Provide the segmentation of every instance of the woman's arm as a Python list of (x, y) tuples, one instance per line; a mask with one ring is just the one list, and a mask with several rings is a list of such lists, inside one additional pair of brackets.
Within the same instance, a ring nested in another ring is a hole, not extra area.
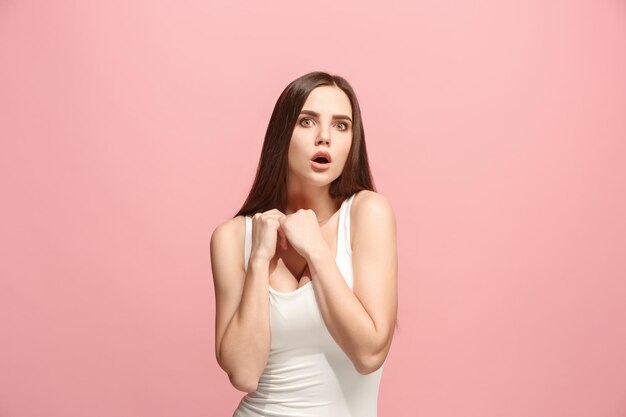
[(307, 253), (307, 260), (313, 281), (319, 306), (327, 328), (336, 342), (351, 360), (360, 374), (370, 373), (380, 368), (386, 357), (390, 348), (397, 315), (397, 253), (395, 216), (387, 199), (383, 195), (369, 191), (361, 191), (353, 202), (351, 212), (351, 227), (354, 232), (354, 238), (351, 243), (354, 281), (352, 292), (342, 276), (335, 261), (334, 256), (328, 245), (321, 245)]
[(240, 391), (251, 392), (256, 390), (258, 382), (268, 359), (270, 347), (269, 296), (269, 261), (257, 258), (253, 253), (250, 258), (247, 273), (242, 269), (243, 225), (240, 218), (231, 220), (218, 227), (212, 234), (210, 247), (212, 271), (215, 289), (216, 313), (215, 354), (219, 365), (228, 375), (233, 386)]

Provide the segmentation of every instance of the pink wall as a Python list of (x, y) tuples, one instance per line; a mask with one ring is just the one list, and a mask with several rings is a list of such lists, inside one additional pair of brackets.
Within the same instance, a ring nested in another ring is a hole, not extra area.
[(289, 81), (313, 69), (342, 74), (353, 84), (361, 101), (371, 162), (378, 189), (393, 202), (399, 224), (399, 326), (381, 384), (380, 417), (626, 417), (626, 5), (620, 1), (388, 1), (381, 4), (289, 1), (242, 3), (123, 1), (103, 2), (0, 1), (0, 182), (3, 200), (0, 219), (0, 417), (173, 417), (230, 416), (241, 396), (215, 362), (213, 347), (214, 298), (209, 255), (210, 232), (239, 209), (253, 178), (264, 132), (276, 98)]

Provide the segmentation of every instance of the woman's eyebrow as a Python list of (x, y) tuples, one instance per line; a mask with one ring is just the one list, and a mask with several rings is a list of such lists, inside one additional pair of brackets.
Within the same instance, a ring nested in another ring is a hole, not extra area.
[[(301, 114), (306, 114), (314, 116), (319, 118), (320, 115), (317, 112), (309, 110), (303, 110), (302, 109)], [(351, 122), (352, 122), (351, 118), (349, 116), (345, 115), (333, 115), (332, 118), (333, 120), (340, 119), (345, 119), (350, 121)]]

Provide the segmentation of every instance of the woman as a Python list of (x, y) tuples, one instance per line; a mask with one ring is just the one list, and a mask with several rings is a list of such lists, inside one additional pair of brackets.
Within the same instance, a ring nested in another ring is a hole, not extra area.
[(236, 389), (246, 392), (233, 417), (278, 416), (373, 417), (377, 415), (378, 391), (384, 363), (391, 345), (397, 315), (397, 262), (395, 217), (388, 200), (375, 191), (369, 168), (359, 105), (352, 88), (345, 79), (322, 72), (312, 72), (295, 80), (287, 86), (277, 101), (266, 133), (256, 177), (246, 201), (235, 217), (218, 226), (212, 234), (210, 249), (216, 300), (216, 359)]

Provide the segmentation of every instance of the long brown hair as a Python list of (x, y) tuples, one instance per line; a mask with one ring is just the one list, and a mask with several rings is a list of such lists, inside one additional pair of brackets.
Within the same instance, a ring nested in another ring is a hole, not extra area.
[(366, 149), (363, 125), (358, 101), (351, 85), (341, 76), (315, 71), (304, 75), (294, 80), (283, 90), (274, 107), (265, 136), (255, 178), (250, 191), (242, 207), (233, 217), (240, 215), (250, 215), (276, 208), (283, 212), (287, 204), (286, 183), (288, 168), (288, 151), (291, 138), (297, 119), (308, 96), (313, 89), (320, 86), (336, 86), (346, 93), (351, 103), (353, 123), (353, 135), (351, 147), (342, 174), (330, 184), (330, 196), (340, 201), (363, 189), (376, 191), (370, 170)]

